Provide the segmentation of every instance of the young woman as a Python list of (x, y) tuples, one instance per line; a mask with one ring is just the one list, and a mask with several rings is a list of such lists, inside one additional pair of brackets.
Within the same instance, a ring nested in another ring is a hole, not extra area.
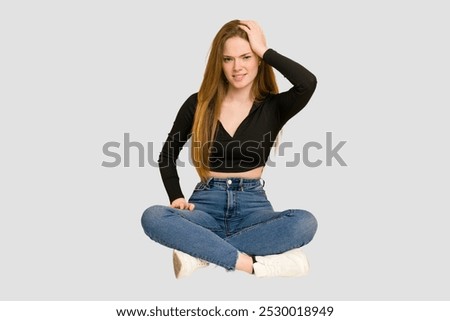
[[(152, 206), (145, 211), (142, 217), (142, 225), (146, 234), (153, 240), (172, 249), (175, 274), (177, 278), (189, 275), (197, 269), (212, 263), (228, 270), (238, 270), (254, 274), (259, 277), (274, 276), (299, 276), (307, 273), (309, 266), (306, 256), (300, 248), (311, 241), (317, 229), (317, 222), (313, 215), (305, 210), (291, 209), (279, 212), (274, 210), (266, 197), (262, 172), (277, 135), (283, 126), (308, 103), (316, 87), (316, 77), (299, 64), (267, 47), (264, 35), (259, 25), (253, 21), (234, 20), (225, 24), (214, 38), (199, 93), (190, 96), (180, 108), (171, 130), (160, 154), (159, 165), (163, 181), (170, 200), (171, 206)], [(190, 137), (192, 141), (191, 150), (192, 159), (200, 179), (188, 201), (184, 197), (180, 187), (176, 166), (176, 161), (183, 146)], [(280, 71), (294, 86), (287, 92), (279, 93), (272, 67)]]

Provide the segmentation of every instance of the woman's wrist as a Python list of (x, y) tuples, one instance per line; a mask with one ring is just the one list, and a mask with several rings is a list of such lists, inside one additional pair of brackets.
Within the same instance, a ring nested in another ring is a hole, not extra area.
[(261, 47), (263, 48), (258, 49), (258, 52), (255, 51), (256, 54), (262, 59), (263, 59), (264, 55), (267, 51), (270, 48), (266, 47)]

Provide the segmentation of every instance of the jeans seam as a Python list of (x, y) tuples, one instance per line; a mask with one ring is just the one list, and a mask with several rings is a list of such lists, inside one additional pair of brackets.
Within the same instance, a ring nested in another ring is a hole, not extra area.
[(280, 216), (279, 217), (262, 222), (253, 224), (235, 233), (234, 233), (228, 237), (225, 238), (225, 240), (231, 239), (236, 236), (238, 236), (253, 229), (262, 225), (264, 225), (283, 219), (287, 217), (288, 216), (284, 214)]
[[(228, 270), (232, 270), (236, 267), (228, 265), (227, 265), (222, 262), (219, 262), (213, 259), (212, 260), (203, 256), (197, 256), (197, 254), (195, 254), (196, 256), (191, 255), (193, 254), (185, 253), (187, 254), (202, 260), (204, 260), (210, 263), (218, 265), (223, 267), (227, 269)], [(165, 246), (173, 250), (174, 249), (177, 247), (172, 244), (168, 244), (170, 243), (166, 241), (153, 236), (151, 238), (149, 234), (149, 237), (156, 242)], [(184, 251), (180, 250), (178, 251), (182, 251), (183, 252)]]

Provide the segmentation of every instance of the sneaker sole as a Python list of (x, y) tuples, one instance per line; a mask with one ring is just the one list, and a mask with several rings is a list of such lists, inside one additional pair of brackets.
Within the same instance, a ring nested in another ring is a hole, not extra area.
[(175, 277), (178, 278), (181, 270), (182, 264), (176, 252), (173, 252), (173, 265)]

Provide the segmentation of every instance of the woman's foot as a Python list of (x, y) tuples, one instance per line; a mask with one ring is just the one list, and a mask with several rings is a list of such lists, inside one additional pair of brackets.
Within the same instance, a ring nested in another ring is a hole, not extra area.
[(198, 269), (209, 265), (209, 263), (200, 259), (191, 256), (183, 252), (174, 249), (173, 254), (173, 262), (174, 272), (177, 279), (188, 276)]
[(253, 266), (255, 276), (260, 277), (271, 277), (275, 276), (292, 277), (305, 276), (309, 270), (309, 263), (305, 254), (300, 248), (297, 248), (286, 252), (274, 255), (262, 256), (256, 256), (256, 261)]

